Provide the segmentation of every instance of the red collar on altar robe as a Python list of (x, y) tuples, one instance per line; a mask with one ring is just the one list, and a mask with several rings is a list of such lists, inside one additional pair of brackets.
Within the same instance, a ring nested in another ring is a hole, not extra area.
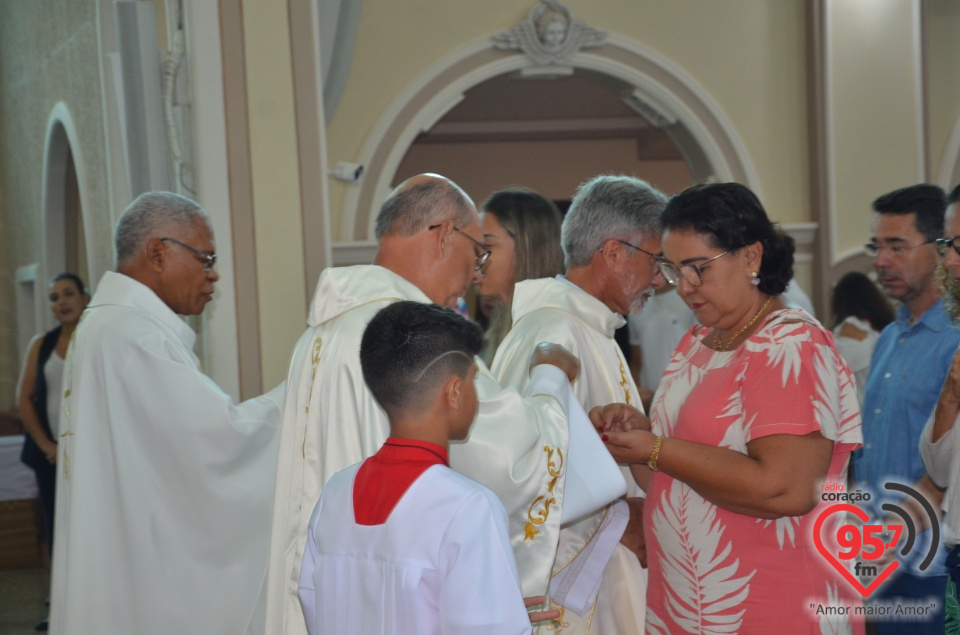
[(440, 464), (450, 466), (447, 451), (439, 445), (430, 442), (389, 437), (376, 454), (365, 460), (358, 470), (354, 480), (353, 495), (353, 504), (356, 523), (360, 525), (375, 525), (384, 524), (396, 505), (416, 479), (431, 466)]

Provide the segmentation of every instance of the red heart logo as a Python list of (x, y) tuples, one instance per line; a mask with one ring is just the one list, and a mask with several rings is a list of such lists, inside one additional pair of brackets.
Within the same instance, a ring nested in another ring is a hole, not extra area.
[(847, 504), (836, 504), (825, 509), (818, 517), (814, 526), (814, 539), (816, 547), (822, 556), (865, 598), (869, 595), (898, 568), (899, 564), (897, 560), (891, 561), (887, 566), (873, 581), (868, 587), (864, 587), (861, 583), (834, 554), (830, 553), (824, 545), (821, 538), (821, 529), (824, 522), (830, 515), (839, 512), (851, 512), (865, 523), (870, 520), (866, 513), (858, 507)]

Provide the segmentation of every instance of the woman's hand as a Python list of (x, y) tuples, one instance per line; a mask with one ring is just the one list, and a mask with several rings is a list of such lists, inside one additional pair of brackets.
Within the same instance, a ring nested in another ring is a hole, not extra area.
[(56, 465), (57, 461), (58, 447), (58, 443), (49, 440), (39, 446), (41, 450), (44, 454), (47, 461), (52, 465)]
[(602, 438), (609, 452), (618, 463), (627, 464), (641, 464), (645, 466), (650, 457), (656, 437), (648, 430), (640, 430), (636, 429), (624, 432), (617, 432), (613, 431), (603, 434)]
[(616, 403), (603, 406), (597, 406), (590, 410), (589, 417), (593, 425), (600, 433), (623, 432), (633, 430), (651, 431), (650, 421), (643, 413), (629, 405), (620, 403)]

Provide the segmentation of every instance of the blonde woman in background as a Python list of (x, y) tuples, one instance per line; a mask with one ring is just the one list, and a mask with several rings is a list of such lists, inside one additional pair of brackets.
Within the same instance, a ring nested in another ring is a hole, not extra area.
[(556, 205), (533, 190), (518, 187), (500, 190), (491, 194), (481, 207), (483, 211), (482, 225), (483, 239), (491, 253), (478, 286), (479, 295), (493, 297), (497, 301), (486, 336), (486, 345), (482, 356), (487, 365), (491, 364), (498, 346), (512, 326), (511, 308), (515, 283), (529, 279), (553, 277), (562, 272), (563, 256), (560, 246), (561, 215)]

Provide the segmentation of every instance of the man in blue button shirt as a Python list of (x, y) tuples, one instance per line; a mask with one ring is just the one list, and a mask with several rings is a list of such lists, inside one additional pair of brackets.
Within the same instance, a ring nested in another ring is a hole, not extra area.
[[(885, 328), (875, 346), (863, 407), (864, 448), (855, 456), (854, 473), (858, 486), (873, 493), (874, 519), (883, 519), (880, 504), (885, 501), (908, 506), (902, 496), (895, 498), (883, 486), (890, 481), (914, 487), (926, 496), (935, 509), (939, 509), (942, 494), (928, 478), (918, 447), (920, 435), (935, 405), (960, 340), (960, 327), (945, 313), (935, 273), (939, 257), (933, 240), (942, 236), (946, 198), (942, 189), (934, 185), (922, 184), (890, 192), (874, 201), (873, 237), (865, 249), (873, 256), (878, 278), (888, 295), (901, 303), (895, 321)], [(917, 567), (927, 553), (930, 531), (925, 532), (888, 582), (870, 598), (885, 604), (914, 605), (936, 601), (936, 613), (913, 625), (903, 621), (878, 621), (878, 633), (943, 633), (943, 596), (946, 580), (942, 556), (922, 573)], [(922, 524), (927, 514), (919, 513), (916, 520)], [(929, 525), (928, 519), (918, 530)]]

